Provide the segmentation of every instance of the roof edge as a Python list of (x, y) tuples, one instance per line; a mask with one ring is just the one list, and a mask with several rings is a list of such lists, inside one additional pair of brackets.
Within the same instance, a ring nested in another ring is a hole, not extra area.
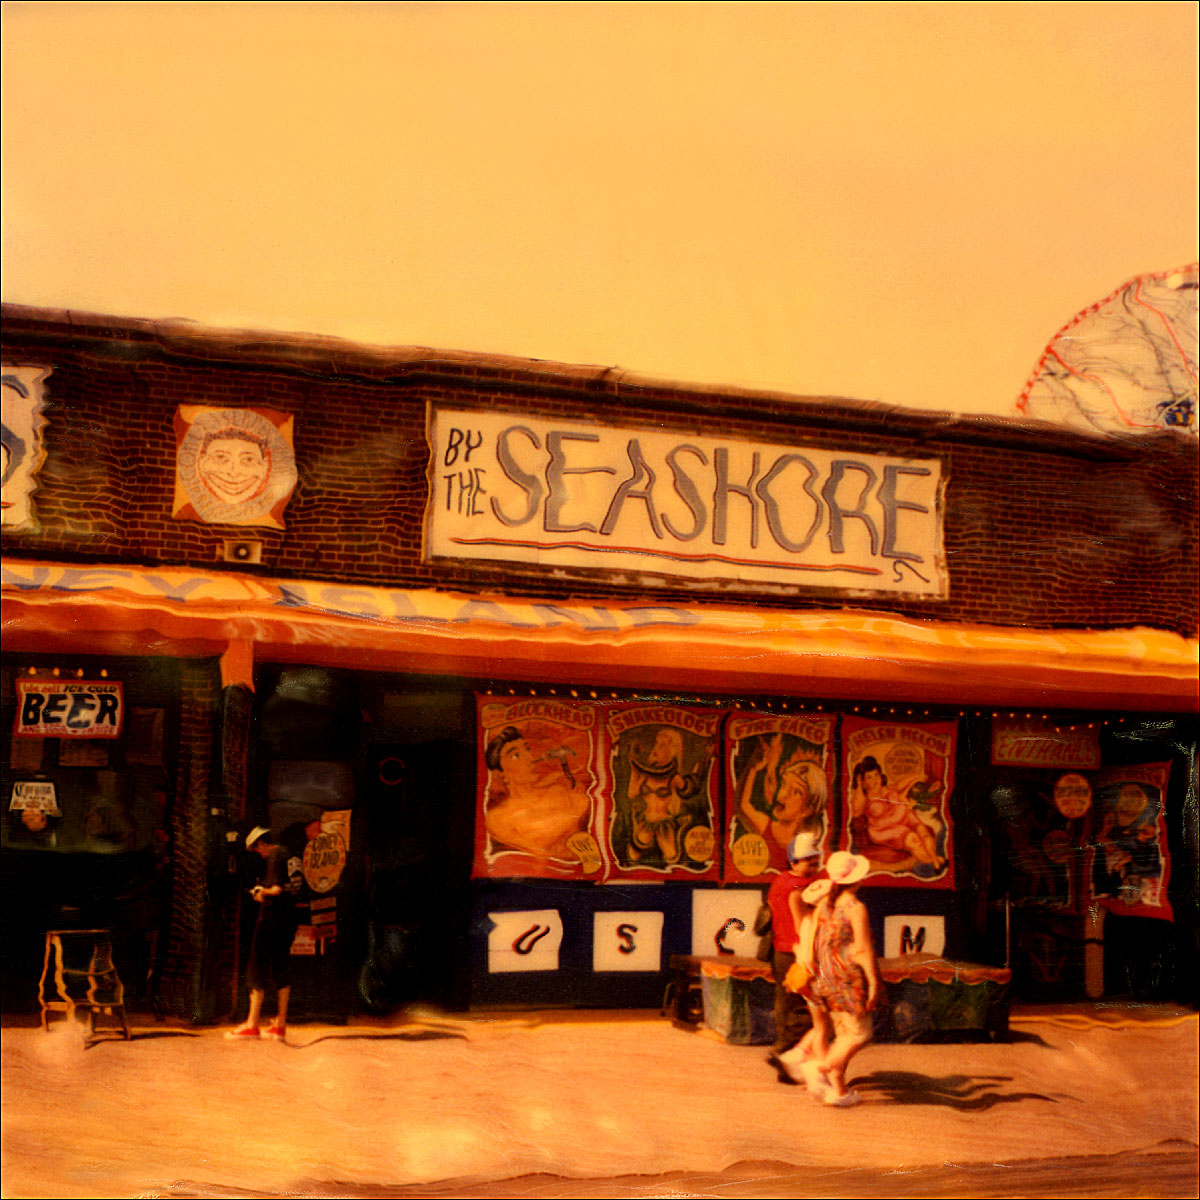
[(802, 412), (806, 419), (825, 424), (879, 428), (921, 437), (1012, 445), (1095, 458), (1125, 458), (1144, 451), (1149, 441), (1171, 444), (1185, 439), (1171, 431), (1133, 436), (1074, 430), (1036, 419), (915, 409), (878, 401), (832, 396), (808, 396), (776, 390), (695, 383), (643, 374), (616, 366), (573, 364), (487, 352), (451, 350), (415, 345), (384, 345), (355, 342), (338, 336), (209, 326), (186, 318), (151, 319), (4, 303), (0, 315), (6, 336), (39, 338), (49, 342), (138, 342), (173, 358), (287, 369), (339, 379), (358, 378), (381, 383), (421, 377), (469, 376), (475, 380), (539, 390), (582, 392), (675, 406), (694, 406), (699, 399), (745, 416), (748, 409)]

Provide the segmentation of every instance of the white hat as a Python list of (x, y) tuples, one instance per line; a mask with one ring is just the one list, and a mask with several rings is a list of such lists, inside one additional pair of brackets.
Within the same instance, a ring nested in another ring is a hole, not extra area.
[(787, 854), (789, 865), (801, 860), (820, 856), (818, 835), (811, 832), (800, 832), (792, 839), (787, 848)]
[(247, 848), (251, 848), (262, 837), (269, 832), (268, 827), (256, 826), (246, 835), (245, 844)]
[(833, 883), (839, 885), (848, 885), (860, 881), (870, 870), (870, 863), (867, 858), (847, 851), (839, 851), (830, 855), (826, 865), (827, 874)]
[(806, 905), (814, 906), (831, 893), (833, 882), (827, 877), (823, 877), (806, 886), (800, 897)]

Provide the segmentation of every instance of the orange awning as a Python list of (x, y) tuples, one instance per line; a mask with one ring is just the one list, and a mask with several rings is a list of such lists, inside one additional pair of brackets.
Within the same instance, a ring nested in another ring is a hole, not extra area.
[(226, 678), (244, 677), (253, 659), (585, 687), (626, 687), (980, 706), (1111, 710), (1196, 711), (1198, 643), (1172, 633), (1143, 628), (1106, 631), (1041, 630), (916, 620), (859, 611), (804, 611), (697, 604), (544, 603), (506, 597), (289, 580), (193, 569), (58, 564), (9, 560), (0, 569), (3, 633), (9, 652), (75, 654), (222, 656)]

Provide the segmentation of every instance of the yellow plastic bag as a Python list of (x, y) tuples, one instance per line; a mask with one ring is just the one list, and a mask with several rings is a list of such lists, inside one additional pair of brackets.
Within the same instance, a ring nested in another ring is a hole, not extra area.
[(783, 981), (783, 987), (791, 993), (800, 994), (807, 986), (810, 979), (810, 973), (807, 967), (797, 960), (789, 968)]

